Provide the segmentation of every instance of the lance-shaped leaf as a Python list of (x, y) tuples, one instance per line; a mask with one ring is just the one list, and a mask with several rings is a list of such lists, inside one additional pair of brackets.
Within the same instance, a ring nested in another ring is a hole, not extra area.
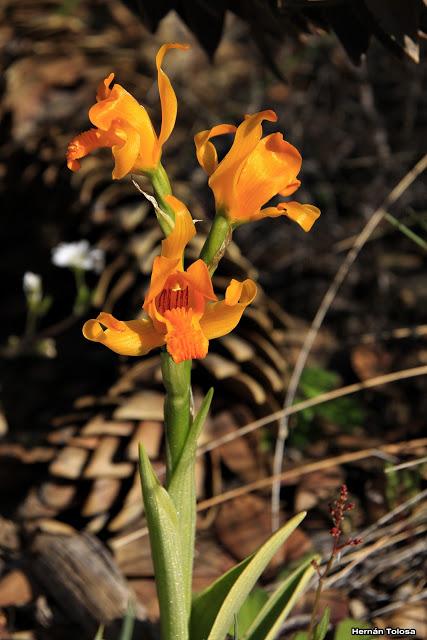
[(310, 557), (304, 562), (287, 577), (272, 594), (255, 619), (248, 630), (243, 636), (243, 640), (272, 640), (276, 638), (283, 623), (307, 585), (315, 570), (311, 563), (314, 558)]
[(302, 521), (307, 513), (303, 512), (293, 517), (289, 522), (276, 532), (253, 554), (227, 572), (194, 599), (192, 609), (190, 627), (190, 640), (224, 640), (236, 614), (264, 570), (280, 547)]
[(328, 631), (330, 616), (330, 610), (328, 606), (324, 610), (322, 617), (320, 621), (316, 626), (314, 630), (314, 640), (324, 640), (325, 637)]
[(174, 471), (168, 487), (168, 492), (175, 506), (178, 518), (178, 527), (182, 550), (182, 569), (186, 595), (188, 613), (190, 613), (192, 584), (192, 573), (194, 549), (196, 517), (195, 464), (197, 441), (209, 411), (214, 391), (212, 387), (206, 395), (188, 433), (181, 455)]
[(183, 640), (188, 640), (188, 613), (186, 603), (182, 566), (181, 545), (179, 541), (178, 519), (175, 507), (169, 495), (159, 482), (154, 472), (144, 447), (140, 444), (139, 450), (140, 458), (140, 470), (143, 498), (149, 532), (151, 549), (156, 579), (156, 585), (159, 602), (162, 637), (166, 639)]

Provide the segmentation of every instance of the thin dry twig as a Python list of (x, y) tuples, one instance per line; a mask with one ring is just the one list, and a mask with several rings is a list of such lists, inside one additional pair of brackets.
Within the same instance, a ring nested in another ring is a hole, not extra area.
[(427, 374), (427, 364), (417, 367), (375, 377), (361, 382), (348, 385), (300, 402), (270, 414), (262, 418), (256, 420), (242, 427), (213, 440), (207, 442), (199, 447), (197, 455), (201, 455), (216, 448), (254, 431), (262, 427), (270, 424), (281, 418), (290, 416), (304, 410), (324, 403), (345, 396), (367, 389), (397, 381)]
[(419, 458), (396, 465), (386, 468), (384, 472), (389, 473), (409, 468), (423, 464), (427, 462), (427, 456), (426, 456)]
[[(382, 204), (372, 215), (356, 239), (351, 249), (348, 253), (326, 293), (314, 318), (301, 349), (290, 380), (284, 404), (285, 410), (293, 405), (299, 385), (300, 379), (316, 337), (326, 315), (333, 302), (340, 287), (347, 276), (351, 267), (368, 239), (387, 213), (387, 209), (396, 202), (415, 180), (427, 167), (427, 154), (421, 158), (388, 195)], [(288, 423), (288, 415), (284, 414), (280, 422), (276, 444), (273, 465), (273, 475), (278, 475), (282, 468), (285, 444), (289, 432)], [(280, 524), (280, 482), (276, 481), (272, 487), (272, 530), (276, 530)]]

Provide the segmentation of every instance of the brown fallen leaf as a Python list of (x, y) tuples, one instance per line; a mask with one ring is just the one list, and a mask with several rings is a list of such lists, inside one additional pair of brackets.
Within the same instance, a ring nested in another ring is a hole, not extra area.
[(316, 506), (322, 501), (329, 500), (336, 494), (337, 490), (342, 484), (344, 479), (341, 467), (334, 466), (327, 469), (317, 471), (302, 476), (297, 488), (295, 498), (295, 509), (297, 512), (311, 509)]
[(378, 345), (366, 345), (362, 344), (357, 346), (352, 350), (351, 357), (351, 362), (354, 370), (357, 375), (362, 381), (390, 372), (393, 359), (391, 354)]
[[(270, 501), (255, 495), (250, 494), (233, 501), (223, 504), (220, 510), (215, 523), (215, 530), (222, 545), (239, 561), (248, 556), (267, 540), (271, 533), (271, 510)], [(311, 544), (308, 538), (301, 529), (297, 529), (288, 539), (274, 557), (266, 574), (271, 578), (281, 566), (292, 561), (296, 560), (310, 550)]]

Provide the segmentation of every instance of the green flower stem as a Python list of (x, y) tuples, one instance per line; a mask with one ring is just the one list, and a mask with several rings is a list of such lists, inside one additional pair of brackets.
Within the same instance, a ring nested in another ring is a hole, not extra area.
[(73, 268), (74, 278), (75, 276), (76, 287), (77, 293), (73, 310), (73, 312), (76, 316), (80, 316), (84, 314), (90, 306), (91, 296), (92, 295), (90, 289), (87, 287), (84, 270), (80, 268)]
[(168, 483), (178, 462), (191, 425), (191, 370), (192, 360), (186, 360), (177, 365), (167, 351), (163, 350), (161, 354), (161, 365), (163, 380), (166, 391), (164, 410), (166, 434), (167, 476)]
[(232, 225), (226, 216), (225, 216), (219, 211), (215, 216), (208, 236), (201, 251), (200, 257), (208, 266), (210, 274), (212, 275), (216, 269), (220, 260), (221, 260), (232, 237)]
[[(192, 361), (188, 360), (176, 364), (167, 351), (163, 350), (161, 354), (161, 365), (164, 385), (166, 390), (164, 409), (166, 436), (166, 448), (167, 474), (166, 485), (169, 489), (185, 447), (192, 426), (191, 405), (191, 371)], [(195, 459), (194, 456), (181, 479), (181, 484), (185, 485), (184, 493), (173, 490), (171, 496), (176, 509), (182, 548), (182, 572), (183, 576), (188, 619), (190, 615), (194, 548), (195, 524), (196, 519), (195, 515), (196, 503), (194, 471)]]
[(165, 215), (163, 216), (156, 210), (156, 214), (159, 224), (165, 236), (168, 236), (174, 228), (174, 212), (165, 199), (165, 196), (172, 194), (172, 191), (169, 179), (163, 166), (160, 162), (156, 169), (150, 171), (146, 171), (145, 173), (152, 183), (154, 194), (160, 208)]

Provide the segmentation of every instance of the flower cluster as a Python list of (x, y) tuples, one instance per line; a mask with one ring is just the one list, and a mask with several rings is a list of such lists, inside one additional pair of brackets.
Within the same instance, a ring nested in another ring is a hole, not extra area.
[[(154, 262), (150, 286), (143, 305), (144, 317), (134, 320), (122, 321), (103, 311), (96, 319), (85, 322), (83, 333), (90, 340), (101, 343), (119, 354), (128, 355), (144, 355), (154, 348), (164, 345), (176, 363), (206, 356), (210, 339), (224, 335), (233, 329), (239, 321), (246, 306), (251, 303), (256, 294), (256, 284), (251, 280), (232, 280), (226, 291), (224, 300), (218, 301), (213, 289), (211, 275), (220, 257), (219, 251), (211, 265), (205, 254), (184, 271), (184, 249), (195, 233), (194, 223), (187, 207), (170, 193), (170, 186), (161, 163), (162, 147), (172, 133), (177, 113), (177, 99), (169, 78), (162, 69), (163, 58), (169, 49), (188, 49), (187, 45), (174, 43), (161, 46), (156, 58), (162, 121), (160, 132), (156, 133), (146, 109), (119, 84), (113, 84), (114, 74), (110, 74), (98, 87), (97, 102), (89, 111), (89, 118), (95, 127), (75, 137), (68, 146), (67, 164), (72, 171), (80, 169), (80, 160), (98, 147), (110, 147), (115, 161), (113, 179), (122, 178), (131, 172), (143, 173), (151, 178), (155, 192), (172, 217), (172, 230), (162, 244), (161, 254)], [(196, 156), (209, 178), (209, 184), (215, 198), (216, 218), (224, 220), (228, 235), (212, 243), (212, 247), (224, 247), (231, 236), (231, 231), (240, 224), (266, 217), (286, 216), (299, 224), (305, 231), (309, 231), (321, 212), (314, 205), (285, 200), (297, 190), (301, 183), (298, 177), (302, 163), (301, 154), (278, 132), (263, 137), (262, 124), (264, 120), (275, 122), (278, 118), (272, 110), (247, 115), (239, 126), (221, 124), (195, 135)], [(222, 134), (234, 134), (234, 140), (228, 152), (220, 163), (211, 139)], [(56, 253), (56, 264), (64, 263), (65, 248)], [(269, 202), (278, 195), (283, 199), (277, 204), (269, 207)]]

